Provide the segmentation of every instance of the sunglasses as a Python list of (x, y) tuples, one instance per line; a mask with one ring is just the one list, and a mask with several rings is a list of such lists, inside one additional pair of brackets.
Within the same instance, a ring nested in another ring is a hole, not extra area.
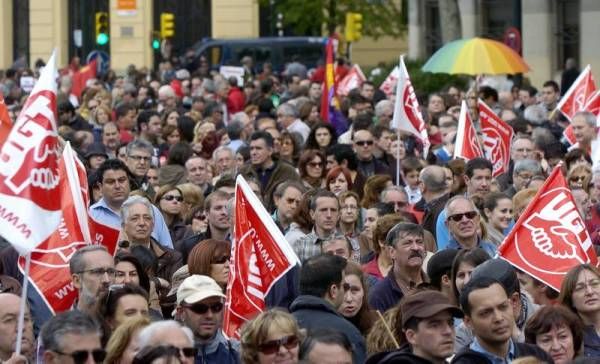
[(209, 305), (199, 303), (188, 305), (182, 305), (182, 307), (186, 308), (197, 314), (206, 314), (210, 308), (212, 313), (220, 313), (223, 309), (224, 305), (220, 302)]
[(282, 345), (289, 350), (296, 348), (299, 344), (299, 338), (295, 335), (289, 335), (291, 336), (286, 336), (277, 340), (268, 341), (262, 344), (258, 345), (258, 351), (265, 355), (271, 355), (277, 353)]
[(366, 141), (356, 141), (355, 143), (359, 146), (370, 146), (374, 144), (374, 141), (370, 140)]
[(84, 364), (87, 360), (91, 354), (95, 363), (102, 363), (107, 355), (106, 351), (102, 349), (95, 349), (91, 351), (81, 350), (70, 353), (65, 353), (55, 350), (56, 353), (66, 356), (70, 356), (75, 364)]
[(581, 181), (582, 182), (584, 181), (586, 177), (584, 176), (574, 176), (570, 178), (570, 181), (573, 182), (577, 182)]
[(223, 264), (230, 261), (230, 256), (222, 256), (220, 257), (214, 258), (211, 260), (211, 264)]
[(166, 195), (167, 196), (163, 196), (162, 200), (163, 199), (167, 201), (171, 201), (176, 200), (176, 201), (181, 202), (183, 201), (183, 197), (182, 196)]
[(462, 217), (467, 217), (468, 220), (471, 220), (478, 216), (477, 212), (473, 211), (468, 211), (468, 212), (456, 214), (448, 216), (448, 220), (453, 220), (451, 221), (458, 222), (460, 221), (464, 218)]

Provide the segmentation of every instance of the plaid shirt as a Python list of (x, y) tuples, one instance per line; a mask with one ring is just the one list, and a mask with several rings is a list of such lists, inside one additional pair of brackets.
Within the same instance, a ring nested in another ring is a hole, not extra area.
[[(313, 256), (323, 253), (323, 242), (329, 241), (333, 238), (342, 234), (336, 231), (329, 235), (321, 238), (317, 236), (314, 226), (312, 231), (296, 240), (292, 246), (301, 263)], [(356, 239), (348, 238), (352, 246), (351, 259), (358, 262), (360, 258), (360, 248)]]

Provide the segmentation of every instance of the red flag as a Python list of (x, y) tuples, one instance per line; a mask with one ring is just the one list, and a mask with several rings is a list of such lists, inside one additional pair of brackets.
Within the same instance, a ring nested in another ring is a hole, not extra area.
[(571, 145), (571, 148), (575, 148), (572, 146), (575, 146), (577, 142), (575, 136), (573, 129), (572, 124), (569, 124), (563, 131), (563, 136), (567, 142)]
[[(87, 179), (84, 166), (75, 157), (69, 143), (68, 143), (59, 162), (61, 198), (61, 208), (63, 215), (57, 230), (46, 240), (31, 252), (31, 264), (29, 278), (34, 288), (40, 293), (49, 309), (54, 313), (65, 311), (71, 308), (77, 296), (77, 291), (73, 286), (69, 266), (70, 257), (79, 249), (91, 243), (97, 243), (98, 237), (92, 238), (87, 217), (87, 207), (89, 203), (87, 192)], [(104, 244), (112, 255), (115, 252), (118, 230), (113, 242)], [(19, 259), (19, 268), (24, 273), (25, 259), (22, 255)]]
[(420, 141), (423, 146), (423, 154), (426, 158), (430, 143), (425, 123), (420, 110), (417, 98), (411, 83), (410, 78), (403, 60), (403, 56), (400, 56), (399, 76), (396, 88), (396, 95), (393, 118), (390, 125), (392, 129), (398, 129), (413, 134)]
[(597, 266), (597, 257), (583, 219), (579, 213), (566, 180), (561, 172), (561, 166), (557, 165), (548, 178), (498, 249), (499, 255), (519, 269), (526, 272), (554, 289), (559, 290), (565, 274), (574, 266), (587, 263)]
[(7, 107), (4, 101), (3, 95), (0, 91), (0, 149), (8, 137), (8, 136), (12, 128), (12, 121), (9, 115)]
[(226, 307), (223, 330), (227, 336), (239, 338), (239, 329), (244, 322), (250, 320), (265, 309), (265, 303), (264, 299), (273, 285), (299, 261), (297, 257), (261, 203), (251, 190), (243, 177), (238, 176), (236, 187), (236, 200), (234, 234), (231, 256), (231, 266), (227, 290)]
[(74, 73), (72, 77), (72, 86), (71, 93), (80, 99), (82, 91), (86, 88), (86, 83), (89, 79), (96, 78), (97, 72), (97, 62), (95, 58), (91, 62)]
[(386, 79), (384, 80), (380, 86), (380, 90), (382, 91), (388, 96), (392, 95), (394, 91), (394, 87), (397, 83), (400, 74), (400, 70), (398, 66), (396, 66), (390, 73)]
[(359, 88), (366, 79), (359, 65), (358, 64), (354, 64), (348, 73), (338, 84), (337, 91), (339, 95), (347, 96), (352, 89)]
[(325, 121), (330, 121), (329, 108), (331, 103), (335, 97), (335, 77), (333, 49), (333, 39), (329, 38), (326, 45), (326, 55), (325, 74), (325, 78), (323, 84), (323, 90), (321, 98), (321, 111), (320, 109), (321, 118)]
[(472, 121), (465, 101), (463, 100), (462, 102), (456, 139), (454, 150), (454, 158), (460, 157), (468, 161), (469, 160), (479, 157), (484, 157), (484, 154), (481, 148), (474, 125)]
[(590, 65), (587, 65), (585, 69), (581, 73), (558, 103), (557, 108), (559, 110), (570, 120), (579, 111), (585, 110), (585, 106), (588, 100), (596, 90), (596, 87)]
[(61, 220), (61, 201), (58, 166), (58, 144), (56, 106), (55, 55), (53, 54), (26, 102), (0, 153), (0, 232), (20, 253), (25, 255), (49, 237), (56, 229)]
[(586, 104), (584, 108), (584, 110), (588, 111), (592, 113), (597, 117), (600, 116), (600, 90), (598, 90), (587, 99)]
[(482, 100), (478, 100), (479, 115), (479, 119), (484, 141), (483, 146), (486, 157), (493, 163), (493, 177), (496, 177), (504, 173), (508, 172), (510, 160), (511, 145), (514, 132), (511, 126), (498, 117)]

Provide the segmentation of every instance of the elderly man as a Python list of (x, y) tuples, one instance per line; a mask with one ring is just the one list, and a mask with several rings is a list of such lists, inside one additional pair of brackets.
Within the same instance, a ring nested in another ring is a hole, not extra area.
[(78, 298), (75, 306), (77, 310), (91, 314), (95, 314), (96, 304), (100, 296), (107, 291), (110, 285), (114, 283), (116, 274), (113, 259), (104, 246), (100, 245), (90, 245), (77, 250), (70, 259), (69, 266), (72, 280), (74, 288), (78, 290)]
[(272, 215), (273, 220), (284, 234), (287, 232), (292, 222), (292, 218), (296, 211), (302, 200), (302, 196), (306, 189), (300, 182), (289, 181), (291, 182), (285, 182), (281, 184), (275, 189), (274, 196), (275, 205), (277, 208)]
[(509, 165), (509, 169), (507, 172), (500, 175), (496, 178), (501, 190), (507, 190), (513, 182), (512, 178), (514, 166), (514, 162), (515, 163), (520, 160), (533, 158), (535, 146), (531, 138), (527, 136), (518, 136), (513, 139), (511, 147), (511, 161)]
[(397, 213), (402, 212), (406, 212), (409, 206), (408, 197), (407, 193), (403, 188), (396, 186), (389, 186), (382, 191), (380, 195), (380, 202), (394, 204), (394, 211)]
[(129, 143), (126, 148), (127, 158), (127, 166), (134, 176), (139, 189), (146, 193), (149, 197), (153, 198), (156, 193), (148, 181), (147, 174), (152, 162), (152, 157), (154, 153), (154, 149), (151, 144), (141, 139), (137, 139)]
[(179, 359), (182, 364), (191, 364), (195, 363), (196, 351), (194, 345), (193, 335), (190, 329), (181, 325), (177, 322), (172, 320), (166, 320), (152, 323), (141, 330), (138, 337), (138, 346), (140, 349), (136, 357), (142, 356), (147, 350), (157, 346), (170, 346), (179, 350)]
[(176, 318), (185, 326), (192, 330), (194, 337), (195, 347), (197, 351), (196, 362), (205, 363), (230, 363), (235, 364), (239, 362), (239, 348), (234, 348), (233, 343), (223, 336), (222, 330), (224, 302), (225, 296), (217, 282), (208, 276), (192, 275), (182, 282), (177, 291), (177, 299)]
[(478, 211), (472, 201), (463, 196), (455, 196), (448, 201), (445, 208), (447, 216), (446, 219), (446, 225), (450, 233), (451, 237), (446, 249), (471, 249), (478, 247), (484, 249), (493, 258), (496, 253), (496, 248), (492, 243), (481, 240), (478, 233), (479, 228), (480, 216)]
[(204, 196), (208, 196), (213, 189), (211, 178), (211, 174), (209, 171), (208, 161), (200, 156), (192, 156), (185, 162), (185, 166), (188, 177), (188, 181), (198, 186), (203, 190)]
[(426, 281), (426, 276), (422, 269), (424, 259), (426, 255), (423, 228), (419, 225), (411, 223), (399, 223), (390, 230), (386, 237), (386, 247), (389, 251), (393, 264), (387, 276), (376, 284), (369, 293), (368, 299), (370, 306), (374, 309), (384, 312), (395, 305), (406, 295), (420, 284)]
[[(28, 308), (26, 308), (23, 335), (21, 343), (22, 345), (22, 355), (16, 355), (15, 349), (17, 334), (17, 323), (20, 309), (21, 297), (12, 293), (0, 293), (0, 360), (4, 363), (27, 363), (29, 358), (32, 359), (35, 355), (35, 340), (33, 330), (33, 326), (30, 313)], [(34, 362), (31, 359), (29, 362)]]
[(298, 118), (298, 114), (297, 110), (295, 106), (288, 102), (283, 104), (278, 107), (277, 112), (277, 120), (280, 126), (290, 132), (296, 132), (302, 136), (302, 142), (305, 143), (310, 133), (310, 127)]
[(213, 185), (219, 179), (221, 175), (226, 174), (235, 174), (236, 164), (235, 155), (232, 149), (226, 146), (220, 146), (215, 149), (212, 156), (213, 158), (213, 162), (216, 167), (216, 171), (215, 176), (213, 180)]
[[(89, 214), (97, 221), (119, 230), (122, 222), (120, 212), (121, 207), (124, 201), (128, 198), (130, 191), (130, 179), (131, 173), (127, 167), (122, 161), (115, 159), (109, 159), (102, 164), (96, 172), (99, 179), (102, 193), (102, 198), (89, 208)], [(160, 244), (170, 248), (173, 246), (171, 237), (162, 214), (155, 206), (152, 206), (152, 214), (155, 221), (153, 228), (152, 235)]]
[(89, 363), (99, 363), (103, 362), (107, 352), (103, 348), (101, 342), (101, 329), (91, 315), (75, 310), (60, 313), (53, 317), (43, 325), (40, 335), (43, 363), (48, 364)]
[(598, 129), (596, 125), (596, 116), (592, 113), (588, 111), (582, 111), (577, 113), (573, 116), (571, 125), (572, 125), (575, 138), (577, 142), (576, 146), (580, 149), (584, 150), (587, 154), (591, 154), (591, 142), (597, 138), (598, 134)]
[(524, 159), (516, 161), (514, 165), (512, 177), (513, 181), (513, 185), (504, 191), (503, 192), (507, 195), (512, 198), (516, 193), (528, 187), (529, 184), (534, 177), (542, 175), (542, 168), (539, 162), (535, 160), (529, 159)]
[(393, 117), (394, 105), (391, 100), (380, 100), (375, 106), (375, 116), (378, 121), (378, 125), (382, 125), (388, 127), (389, 127), (391, 121)]
[(152, 205), (146, 198), (138, 196), (132, 196), (124, 202), (121, 208), (122, 229), (121, 235), (126, 238), (130, 246), (140, 245), (146, 247), (156, 258), (158, 262), (158, 267), (155, 273), (156, 276), (164, 279), (170, 281), (174, 272), (183, 265), (181, 253), (169, 248), (160, 245), (156, 240), (151, 237), (154, 223), (154, 216), (152, 212)]

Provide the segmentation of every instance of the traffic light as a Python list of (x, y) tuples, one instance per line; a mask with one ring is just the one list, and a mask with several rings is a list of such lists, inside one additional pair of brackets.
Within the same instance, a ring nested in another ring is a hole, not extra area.
[(161, 13), (160, 18), (160, 35), (162, 39), (173, 37), (175, 33), (174, 14), (172, 13)]
[(95, 26), (96, 44), (101, 45), (106, 45), (109, 40), (109, 27), (108, 12), (95, 12)]
[(161, 42), (160, 32), (158, 31), (152, 31), (151, 39), (151, 43), (152, 49), (157, 50), (161, 49), (160, 48)]
[(345, 35), (346, 41), (350, 42), (357, 41), (362, 38), (362, 23), (363, 17), (361, 13), (356, 13), (348, 12), (346, 14)]

